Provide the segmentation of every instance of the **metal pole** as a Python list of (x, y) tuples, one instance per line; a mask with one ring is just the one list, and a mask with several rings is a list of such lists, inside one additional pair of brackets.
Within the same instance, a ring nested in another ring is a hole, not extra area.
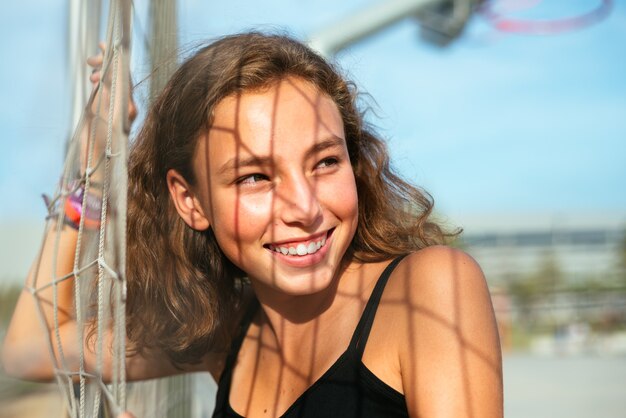
[[(69, 0), (69, 28), (67, 36), (68, 48), (68, 63), (70, 78), (70, 86), (72, 95), (70, 128), (72, 133), (77, 125), (91, 91), (88, 69), (86, 63), (87, 56), (97, 53), (97, 47), (99, 38), (100, 24), (101, 0)], [(68, 140), (72, 137), (70, 133)]]
[(176, 52), (178, 45), (177, 9), (175, 1), (167, 0), (152, 0), (150, 4), (150, 36), (151, 42), (149, 50), (152, 70), (152, 74), (150, 78), (150, 99), (154, 100), (159, 94), (176, 69), (178, 64), (176, 57)]
[(326, 57), (331, 56), (350, 45), (381, 30), (386, 27), (407, 17), (416, 15), (421, 9), (441, 2), (441, 0), (388, 0), (362, 10), (344, 20), (315, 33), (311, 37), (310, 46)]

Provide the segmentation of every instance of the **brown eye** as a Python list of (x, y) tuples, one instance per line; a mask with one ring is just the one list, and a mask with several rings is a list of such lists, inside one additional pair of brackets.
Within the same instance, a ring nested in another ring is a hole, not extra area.
[(339, 161), (336, 157), (327, 157), (329, 158), (325, 158), (318, 163), (317, 166), (319, 168), (325, 168), (337, 165)]
[(238, 185), (248, 185), (253, 186), (264, 181), (269, 181), (269, 178), (265, 175), (259, 173), (256, 173), (244, 176), (243, 176), (237, 179), (235, 183)]

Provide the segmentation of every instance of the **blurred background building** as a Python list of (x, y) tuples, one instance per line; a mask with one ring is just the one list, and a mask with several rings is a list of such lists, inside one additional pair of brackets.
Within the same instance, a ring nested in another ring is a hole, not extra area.
[(503, 345), (506, 350), (529, 349), (541, 354), (592, 353), (626, 353), (626, 340), (621, 333), (626, 323), (626, 219), (622, 213), (576, 215), (571, 213), (558, 216), (522, 214), (514, 216), (500, 216), (480, 217), (466, 222), (462, 243), (482, 266), (491, 289), (498, 318), (501, 323)]

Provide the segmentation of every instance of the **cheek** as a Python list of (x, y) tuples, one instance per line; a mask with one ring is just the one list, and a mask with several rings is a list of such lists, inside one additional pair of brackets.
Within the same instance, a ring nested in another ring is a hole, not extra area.
[(356, 226), (358, 215), (358, 196), (354, 176), (351, 170), (345, 173), (342, 177), (330, 183), (324, 184), (320, 189), (320, 193), (323, 193), (323, 198), (325, 205), (341, 218), (346, 221), (353, 220)]
[(236, 246), (239, 247), (248, 242), (258, 240), (270, 219), (271, 203), (271, 199), (242, 195), (226, 197), (216, 202), (215, 215), (213, 219), (214, 229), (218, 241), (223, 248), (233, 244), (232, 241), (236, 241)]
[(358, 195), (355, 182), (353, 176), (350, 186), (345, 189), (345, 205), (346, 216), (349, 216), (353, 218), (355, 228), (358, 221)]

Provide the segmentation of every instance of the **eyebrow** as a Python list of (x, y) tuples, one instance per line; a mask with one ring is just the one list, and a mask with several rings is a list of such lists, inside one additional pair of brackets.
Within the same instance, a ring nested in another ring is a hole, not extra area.
[(306, 157), (309, 157), (315, 154), (325, 150), (329, 148), (338, 147), (342, 147), (345, 143), (344, 139), (333, 135), (321, 141), (314, 144), (306, 153)]
[(240, 168), (254, 166), (254, 167), (261, 166), (270, 166), (272, 163), (272, 159), (269, 157), (261, 157), (252, 155), (252, 156), (240, 159), (236, 157), (234, 157), (227, 161), (219, 170), (219, 174), (223, 174), (232, 171), (240, 169)]
[[(261, 156), (251, 155), (251, 156), (243, 158), (234, 157), (230, 159), (219, 169), (218, 173), (221, 174), (247, 167), (270, 166), (274, 164), (273, 160), (271, 156)], [(327, 149), (335, 147), (343, 147), (345, 140), (334, 135), (314, 144), (311, 148), (306, 151), (305, 155), (307, 158)]]

